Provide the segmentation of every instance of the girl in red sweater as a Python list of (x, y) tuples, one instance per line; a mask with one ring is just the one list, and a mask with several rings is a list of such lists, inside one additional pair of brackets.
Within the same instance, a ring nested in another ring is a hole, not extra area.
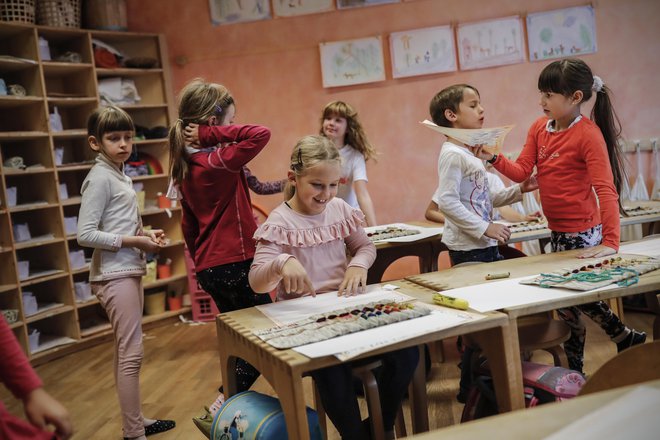
[[(476, 149), (475, 154), (493, 164), (496, 169), (513, 181), (520, 182), (528, 178), (536, 167), (542, 205), (551, 231), (551, 245), (553, 251), (587, 248), (579, 257), (583, 258), (607, 256), (616, 253), (619, 247), (619, 196), (625, 177), (622, 155), (617, 142), (622, 130), (610, 101), (609, 91), (600, 77), (594, 75), (586, 63), (580, 59), (570, 58), (553, 62), (544, 68), (539, 77), (538, 86), (541, 95), (540, 104), (545, 115), (537, 120), (529, 130), (524, 148), (515, 162), (511, 162), (501, 155), (487, 153), (480, 148)], [(646, 334), (626, 327), (604, 302), (600, 302), (557, 310), (572, 328), (571, 338), (564, 344), (570, 367), (578, 371), (583, 370), (585, 328), (580, 319), (581, 310), (601, 326), (616, 344), (619, 351), (645, 341)], [(590, 99), (594, 93), (596, 97), (590, 120), (581, 114), (581, 105)]]
[[(182, 227), (185, 241), (195, 265), (197, 279), (201, 287), (212, 297), (220, 311), (227, 312), (272, 302), (269, 294), (257, 294), (249, 287), (248, 272), (254, 256), (256, 244), (253, 236), (257, 228), (252, 208), (244, 166), (265, 147), (270, 138), (269, 128), (255, 125), (234, 125), (235, 104), (232, 96), (224, 86), (196, 79), (186, 85), (180, 94), (179, 117), (170, 131), (170, 172), (172, 180), (168, 196), (180, 199), (183, 212)], [(236, 365), (239, 392), (249, 389), (260, 374), (254, 367), (239, 358)], [(224, 399), (222, 393), (210, 408), (213, 415)]]

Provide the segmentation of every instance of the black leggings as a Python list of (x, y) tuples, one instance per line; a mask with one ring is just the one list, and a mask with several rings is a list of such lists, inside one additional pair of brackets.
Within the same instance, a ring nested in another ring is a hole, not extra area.
[[(228, 312), (273, 302), (268, 294), (256, 294), (249, 285), (248, 278), (249, 269), (252, 262), (251, 259), (246, 261), (217, 266), (197, 272), (197, 279), (201, 287), (212, 297), (220, 312)], [(259, 371), (247, 362), (239, 358), (236, 364), (236, 369), (238, 392), (247, 391), (260, 375)]]

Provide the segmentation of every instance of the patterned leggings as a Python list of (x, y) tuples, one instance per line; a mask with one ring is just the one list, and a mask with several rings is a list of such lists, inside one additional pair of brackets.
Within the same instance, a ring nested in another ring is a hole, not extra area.
[[(564, 344), (570, 368), (579, 372), (583, 371), (586, 328), (581, 319), (581, 312), (585, 314), (601, 327), (613, 341), (618, 342), (631, 332), (612, 311), (604, 301), (599, 302), (564, 308), (557, 310), (558, 314), (571, 327), (571, 337)], [(553, 252), (586, 248), (599, 245), (602, 240), (602, 226), (598, 225), (588, 230), (576, 233), (566, 233), (551, 231), (551, 247)]]
[[(252, 262), (251, 259), (246, 261), (217, 266), (197, 272), (197, 279), (200, 285), (212, 298), (221, 312), (228, 312), (273, 302), (268, 294), (256, 294), (249, 285), (248, 278), (249, 269)], [(248, 390), (260, 375), (259, 371), (247, 362), (239, 358), (236, 364), (237, 385), (239, 392)]]

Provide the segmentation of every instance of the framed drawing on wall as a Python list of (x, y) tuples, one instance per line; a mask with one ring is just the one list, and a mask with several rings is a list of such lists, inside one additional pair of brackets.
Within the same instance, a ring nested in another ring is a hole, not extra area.
[(330, 11), (334, 9), (334, 4), (333, 0), (272, 0), (274, 14), (279, 17), (287, 17), (315, 13)]
[(211, 15), (211, 20), (214, 25), (261, 20), (271, 18), (270, 5), (269, 0), (209, 0)]
[(468, 70), (510, 64), (520, 63), (525, 61), (522, 21), (520, 17), (514, 16), (491, 20), (462, 24), (458, 24), (457, 38), (460, 66), (461, 70)]
[(432, 27), (394, 33), (390, 34), (390, 47), (392, 63), (392, 76), (396, 78), (444, 72), (457, 71), (457, 66), (453, 32), (451, 26)]
[(385, 72), (381, 36), (325, 43), (320, 43), (320, 53), (323, 87), (333, 87), (375, 82), (385, 80)]
[(337, 0), (337, 5), (338, 9), (343, 9), (356, 7), (369, 6), (381, 4), (392, 3), (397, 3), (401, 0)]
[(527, 27), (529, 54), (530, 60), (534, 61), (593, 53), (597, 51), (594, 11), (593, 7), (589, 6), (576, 7), (530, 14), (527, 17)]

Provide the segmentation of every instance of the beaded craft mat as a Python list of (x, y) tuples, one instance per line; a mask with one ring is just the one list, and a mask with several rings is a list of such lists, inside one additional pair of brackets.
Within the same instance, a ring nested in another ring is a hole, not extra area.
[(660, 213), (660, 207), (654, 206), (639, 206), (635, 207), (625, 207), (625, 213), (629, 216), (639, 216), (644, 215), (655, 214)]
[(279, 349), (286, 349), (321, 341), (343, 335), (427, 315), (431, 313), (431, 309), (415, 303), (377, 302), (360, 306), (350, 307), (312, 316), (305, 319), (281, 326), (277, 326), (261, 330), (255, 330), (254, 334), (267, 343)]
[(405, 229), (400, 227), (390, 226), (382, 229), (378, 229), (372, 232), (367, 232), (367, 235), (372, 242), (388, 239), (420, 234), (420, 231), (415, 229)]
[(548, 228), (547, 222), (529, 221), (524, 221), (522, 222), (509, 223), (505, 223), (509, 228), (510, 232), (514, 233), (518, 232), (522, 232), (535, 230), (539, 230)]
[(569, 268), (562, 269), (549, 273), (542, 273), (534, 278), (521, 281), (520, 284), (531, 284), (543, 287), (557, 287), (582, 291), (587, 291), (606, 286), (610, 284), (616, 283), (620, 286), (627, 286), (637, 283), (639, 275), (656, 270), (660, 268), (660, 260), (651, 257), (621, 254), (611, 257), (585, 260), (579, 265)]

